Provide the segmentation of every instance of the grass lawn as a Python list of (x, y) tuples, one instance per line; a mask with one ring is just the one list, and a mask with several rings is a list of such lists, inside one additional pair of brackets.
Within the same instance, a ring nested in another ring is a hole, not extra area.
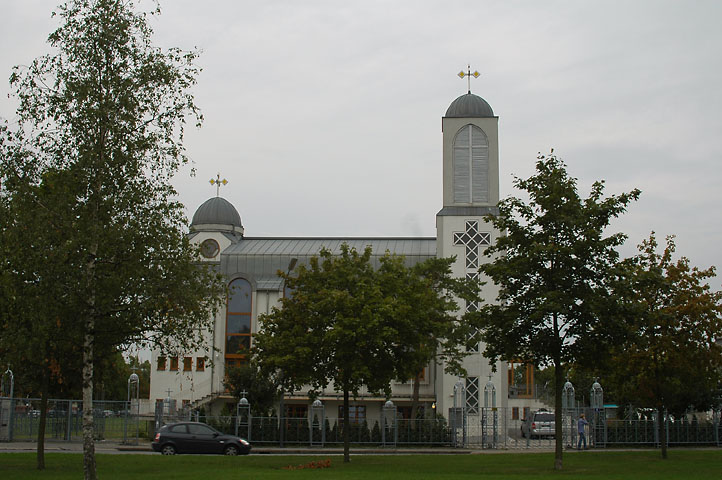
[[(350, 464), (344, 464), (340, 456), (257, 456), (235, 457), (213, 456), (174, 456), (121, 454), (117, 455), (97, 454), (99, 479), (103, 480), (120, 479), (191, 479), (195, 480), (234, 479), (374, 479), (463, 479), (467, 478), (502, 479), (588, 478), (599, 479), (705, 479), (722, 478), (722, 449), (706, 450), (670, 450), (668, 460), (662, 462), (659, 451), (607, 452), (575, 452), (564, 455), (564, 471), (558, 472), (553, 471), (553, 453), (510, 453), (467, 455), (431, 455), (421, 456), (399, 455), (375, 456), (353, 456)], [(31, 453), (0, 453), (0, 478), (17, 480), (28, 479), (82, 479), (82, 458), (80, 454), (52, 453), (46, 455), (46, 471), (35, 470), (35, 455)], [(286, 470), (282, 467), (326, 459), (331, 459), (331, 468), (317, 469)]]

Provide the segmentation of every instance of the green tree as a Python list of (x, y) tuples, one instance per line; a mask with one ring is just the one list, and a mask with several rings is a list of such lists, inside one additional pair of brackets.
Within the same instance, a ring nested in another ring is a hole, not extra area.
[[(294, 295), (282, 300), (282, 307), (261, 318), (262, 329), (255, 338), (254, 349), (263, 371), (281, 373), (287, 387), (297, 389), (309, 384), (315, 389), (324, 389), (332, 383), (335, 389), (343, 392), (343, 419), (344, 461), (349, 462), (349, 396), (365, 385), (372, 391), (390, 393), (390, 382), (395, 379), (409, 379), (435, 356), (445, 358), (448, 368), (461, 370), (460, 357), (467, 353), (458, 345), (471, 330), (466, 317), (458, 318), (453, 314), (459, 309), (452, 296), (454, 290), (465, 295), (476, 290), (465, 280), (451, 280), (449, 264), (454, 260), (433, 261), (411, 268), (405, 267), (403, 259), (389, 255), (381, 258), (380, 268), (376, 271), (371, 264), (371, 247), (360, 253), (344, 244), (338, 256), (324, 249), (306, 265), (300, 265), (294, 275), (279, 272)], [(449, 292), (441, 291), (442, 286), (450, 288)]]
[(623, 213), (630, 202), (639, 198), (639, 190), (617, 196), (603, 197), (603, 182), (594, 182), (588, 198), (583, 199), (578, 195), (576, 179), (569, 177), (564, 163), (552, 154), (547, 157), (540, 155), (536, 164), (536, 174), (525, 180), (515, 178), (514, 186), (529, 195), (528, 202), (512, 197), (502, 200), (499, 205), (500, 215), (488, 217), (495, 227), (506, 234), (485, 251), (486, 255), (496, 255), (491, 263), (485, 264), (479, 269), (499, 287), (498, 303), (482, 308), (483, 339), (486, 344), (485, 354), (494, 361), (500, 358), (511, 360), (520, 358), (540, 366), (552, 365), (555, 370), (556, 449), (555, 468), (562, 469), (561, 401), (565, 364), (586, 358), (595, 348), (605, 344), (605, 334), (612, 332), (610, 318), (615, 304), (607, 284), (608, 272), (617, 262), (618, 254), (615, 248), (624, 242), (625, 236), (619, 233), (604, 237), (604, 231), (612, 219)]
[(417, 418), (420, 378), (424, 369), (432, 359), (443, 365), (446, 372), (456, 375), (466, 374), (460, 361), (471, 352), (466, 346), (478, 342), (477, 316), (466, 313), (459, 317), (457, 299), (463, 300), (467, 303), (479, 301), (479, 285), (476, 281), (451, 277), (451, 267), (456, 258), (431, 258), (408, 267), (403, 256), (387, 256), (383, 258), (377, 274), (382, 291), (394, 301), (387, 303), (393, 307), (390, 316), (392, 327), (401, 340), (394, 346), (392, 351), (395, 361), (396, 379), (413, 379), (411, 419)]
[(249, 401), (253, 414), (257, 416), (265, 416), (271, 411), (280, 397), (280, 388), (274, 377), (261, 371), (255, 361), (251, 361), (242, 365), (228, 369), (226, 373), (225, 385), (228, 389), (230, 393), (237, 401), (244, 397)]
[(722, 337), (722, 291), (712, 291), (706, 280), (715, 277), (715, 268), (701, 269), (691, 266), (686, 256), (674, 261), (675, 244), (672, 237), (667, 237), (665, 249), (659, 254), (657, 241), (654, 233), (639, 245), (639, 254), (622, 262), (617, 284), (619, 295), (624, 298), (627, 311), (627, 340), (611, 349), (610, 376), (606, 383), (614, 386), (621, 396), (623, 402), (657, 409), (662, 458), (667, 458), (666, 431), (663, 420), (665, 410), (678, 417), (692, 407), (703, 412), (714, 405), (722, 363), (722, 346), (715, 342)]
[[(132, 0), (71, 0), (58, 8), (62, 25), (48, 37), (56, 53), (35, 59), (27, 68), (16, 68), (10, 79), (19, 103), (17, 112), (20, 128), (12, 139), (14, 152), (1, 158), (4, 194), (10, 203), (19, 202), (33, 207), (19, 210), (25, 217), (14, 217), (7, 230), (14, 231), (26, 226), (38, 255), (29, 256), (21, 270), (52, 288), (41, 294), (52, 294), (56, 318), (82, 347), (84, 473), (87, 480), (96, 478), (92, 410), (94, 371), (97, 356), (108, 349), (139, 343), (166, 349), (196, 349), (202, 344), (224, 286), (216, 274), (197, 266), (197, 253), (184, 234), (188, 225), (169, 180), (186, 161), (182, 140), (186, 118), (202, 120), (189, 89), (196, 81), (195, 52), (162, 51), (152, 46), (146, 15), (136, 12)], [(33, 213), (49, 220), (47, 224), (33, 223)]]

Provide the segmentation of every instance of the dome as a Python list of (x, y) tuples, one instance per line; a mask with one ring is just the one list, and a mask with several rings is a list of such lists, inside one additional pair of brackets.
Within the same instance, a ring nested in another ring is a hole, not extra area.
[(191, 223), (191, 227), (197, 227), (201, 225), (207, 225), (230, 226), (230, 230), (235, 230), (235, 227), (242, 229), (241, 217), (233, 205), (222, 197), (213, 197), (206, 201), (196, 210)]
[(471, 93), (467, 93), (458, 97), (451, 103), (446, 112), (445, 117), (455, 117), (459, 118), (476, 117), (494, 117), (493, 111), (490, 105), (482, 98)]

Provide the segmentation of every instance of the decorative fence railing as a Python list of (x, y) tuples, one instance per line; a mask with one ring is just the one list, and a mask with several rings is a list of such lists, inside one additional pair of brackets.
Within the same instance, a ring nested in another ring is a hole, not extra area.
[[(352, 444), (375, 446), (437, 446), (500, 449), (552, 449), (556, 442), (553, 434), (534, 435), (525, 421), (517, 417), (518, 409), (504, 408), (478, 408), (472, 413), (465, 411), (454, 412), (448, 422), (445, 418), (410, 420), (401, 418), (396, 414), (386, 416), (384, 411), (379, 418), (351, 424), (349, 433)], [(225, 433), (237, 434), (258, 445), (337, 446), (343, 443), (343, 422), (323, 414), (300, 418), (256, 417), (248, 415), (218, 416), (203, 416), (180, 409), (171, 415), (163, 413), (155, 418), (139, 415), (129, 402), (95, 401), (93, 407), (95, 438), (135, 444), (139, 438), (149, 439), (161, 425), (181, 420), (195, 420), (205, 422)], [(578, 442), (577, 421), (581, 413), (585, 413), (589, 423), (585, 430), (588, 445), (592, 448), (635, 447), (660, 447), (656, 411), (637, 412), (623, 419), (609, 418), (605, 413), (587, 409), (565, 409), (562, 421), (562, 437), (565, 448), (573, 448)], [(669, 417), (665, 423), (665, 435), (670, 446), (722, 446), (722, 429), (719, 412), (686, 415), (678, 419)], [(36, 399), (12, 399), (0, 397), (0, 441), (33, 441), (37, 439), (40, 416), (40, 401)], [(75, 400), (49, 400), (46, 416), (46, 439), (53, 441), (79, 441), (82, 437), (82, 420), (83, 402)]]

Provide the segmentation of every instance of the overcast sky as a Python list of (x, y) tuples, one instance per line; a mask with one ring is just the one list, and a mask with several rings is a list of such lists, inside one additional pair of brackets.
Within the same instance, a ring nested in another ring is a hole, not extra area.
[[(230, 182), (220, 193), (237, 207), (248, 236), (435, 236), (435, 214), (441, 209), (441, 119), (451, 101), (466, 91), (466, 82), (455, 75), (469, 64), (483, 76), (472, 80), (472, 91), (486, 99), (499, 117), (501, 196), (516, 195), (511, 179), (532, 175), (537, 153), (553, 149), (563, 158), (585, 194), (594, 180), (605, 179), (608, 194), (640, 188), (643, 196), (614, 227), (629, 234), (626, 256), (654, 229), (660, 237), (676, 234), (678, 251), (698, 266), (721, 265), (722, 221), (722, 28), (722, 2), (716, 1), (373, 1), (228, 1), (166, 0), (161, 3), (163, 14), (151, 20), (157, 46), (202, 49), (202, 73), (194, 93), (206, 119), (202, 129), (188, 133), (186, 145), (198, 174), (193, 179), (187, 167), (177, 176), (175, 185), (190, 217), (198, 206), (216, 191), (207, 181), (219, 173)], [(9, 77), (12, 65), (25, 64), (50, 49), (44, 41), (59, 21), (50, 17), (57, 0), (0, 0), (0, 79)], [(12, 120), (15, 106), (6, 80), (0, 81), (0, 116)], [(142, 0), (140, 6), (149, 11), (154, 3)]]

